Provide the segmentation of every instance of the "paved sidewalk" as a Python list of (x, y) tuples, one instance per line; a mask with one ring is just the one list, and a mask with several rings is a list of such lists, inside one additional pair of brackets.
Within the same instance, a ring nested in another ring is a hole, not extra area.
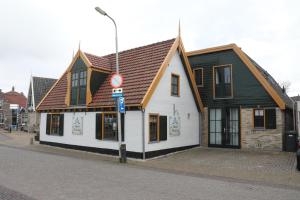
[(29, 133), (21, 131), (12, 131), (10, 134), (8, 131), (1, 129), (0, 130), (0, 144), (12, 146), (17, 147), (23, 147), (31, 145), (31, 142), (35, 135), (36, 134), (30, 133)]
[(230, 149), (206, 148), (200, 147), (189, 150), (146, 161), (147, 162), (133, 161), (138, 165), (186, 174), (207, 176), (222, 177), (248, 181), (253, 181), (271, 184), (297, 187), (300, 191), (300, 173), (296, 169), (296, 158), (295, 153), (283, 152), (249, 151)]
[[(158, 170), (167, 171), (165, 172), (184, 174), (194, 176), (207, 176), (211, 177), (231, 179), (234, 181), (254, 181), (258, 183), (290, 187), (293, 187), (300, 190), (300, 172), (296, 171), (296, 158), (295, 153), (283, 152), (249, 151), (230, 149), (207, 148), (201, 147), (145, 161), (132, 159), (128, 159), (128, 164), (133, 166)], [(45, 153), (90, 160), (103, 160), (111, 162), (118, 162), (117, 157), (109, 156), (86, 152), (41, 145), (34, 141), (34, 145), (30, 145), (30, 139), (35, 135), (26, 133), (4, 133), (0, 131), (0, 144), (24, 149), (25, 150), (36, 151)]]

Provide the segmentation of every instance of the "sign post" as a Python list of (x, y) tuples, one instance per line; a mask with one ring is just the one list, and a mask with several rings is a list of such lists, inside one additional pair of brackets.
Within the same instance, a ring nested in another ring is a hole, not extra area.
[(113, 86), (112, 93), (112, 97), (116, 99), (117, 114), (118, 134), (119, 152), (119, 159), (121, 163), (125, 163), (126, 161), (126, 145), (122, 143), (121, 124), (121, 113), (124, 113), (125, 111), (125, 101), (123, 95), (123, 89), (119, 87), (122, 85), (123, 81), (123, 77), (119, 74), (117, 73), (112, 76), (110, 81), (112, 88)]

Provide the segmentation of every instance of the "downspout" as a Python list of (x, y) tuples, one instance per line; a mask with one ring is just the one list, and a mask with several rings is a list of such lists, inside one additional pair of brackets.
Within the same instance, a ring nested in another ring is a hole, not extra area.
[(141, 111), (142, 115), (142, 152), (143, 150), (142, 154), (142, 158), (143, 160), (147, 159), (145, 157), (145, 110), (143, 107)]
[(199, 146), (201, 146), (202, 136), (202, 114), (203, 113), (199, 112)]

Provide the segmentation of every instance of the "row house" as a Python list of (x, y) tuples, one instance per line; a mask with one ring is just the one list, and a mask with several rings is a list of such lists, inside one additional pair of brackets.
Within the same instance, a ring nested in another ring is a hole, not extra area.
[[(272, 150), (284, 150), (284, 132), (292, 128), (292, 104), (289, 98), (272, 77), (252, 59), (234, 44), (190, 52), (185, 51), (180, 35), (176, 38), (120, 52), (120, 73), (124, 78), (123, 88), (126, 105), (126, 112), (121, 115), (121, 126), (122, 140), (127, 144), (127, 156), (136, 158), (145, 159), (173, 152), (198, 146)], [(118, 142), (117, 118), (110, 80), (115, 71), (115, 53), (104, 56), (96, 56), (79, 50), (70, 65), (37, 106), (37, 110), (41, 112), (40, 131), (40, 142), (44, 144), (108, 154), (117, 155), (119, 147)]]

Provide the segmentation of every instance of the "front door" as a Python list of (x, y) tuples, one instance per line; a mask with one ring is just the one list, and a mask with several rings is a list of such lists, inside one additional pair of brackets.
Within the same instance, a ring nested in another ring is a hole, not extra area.
[(221, 147), (240, 148), (240, 136), (239, 109), (237, 108), (213, 108), (209, 109), (209, 136), (208, 138), (209, 146)]

